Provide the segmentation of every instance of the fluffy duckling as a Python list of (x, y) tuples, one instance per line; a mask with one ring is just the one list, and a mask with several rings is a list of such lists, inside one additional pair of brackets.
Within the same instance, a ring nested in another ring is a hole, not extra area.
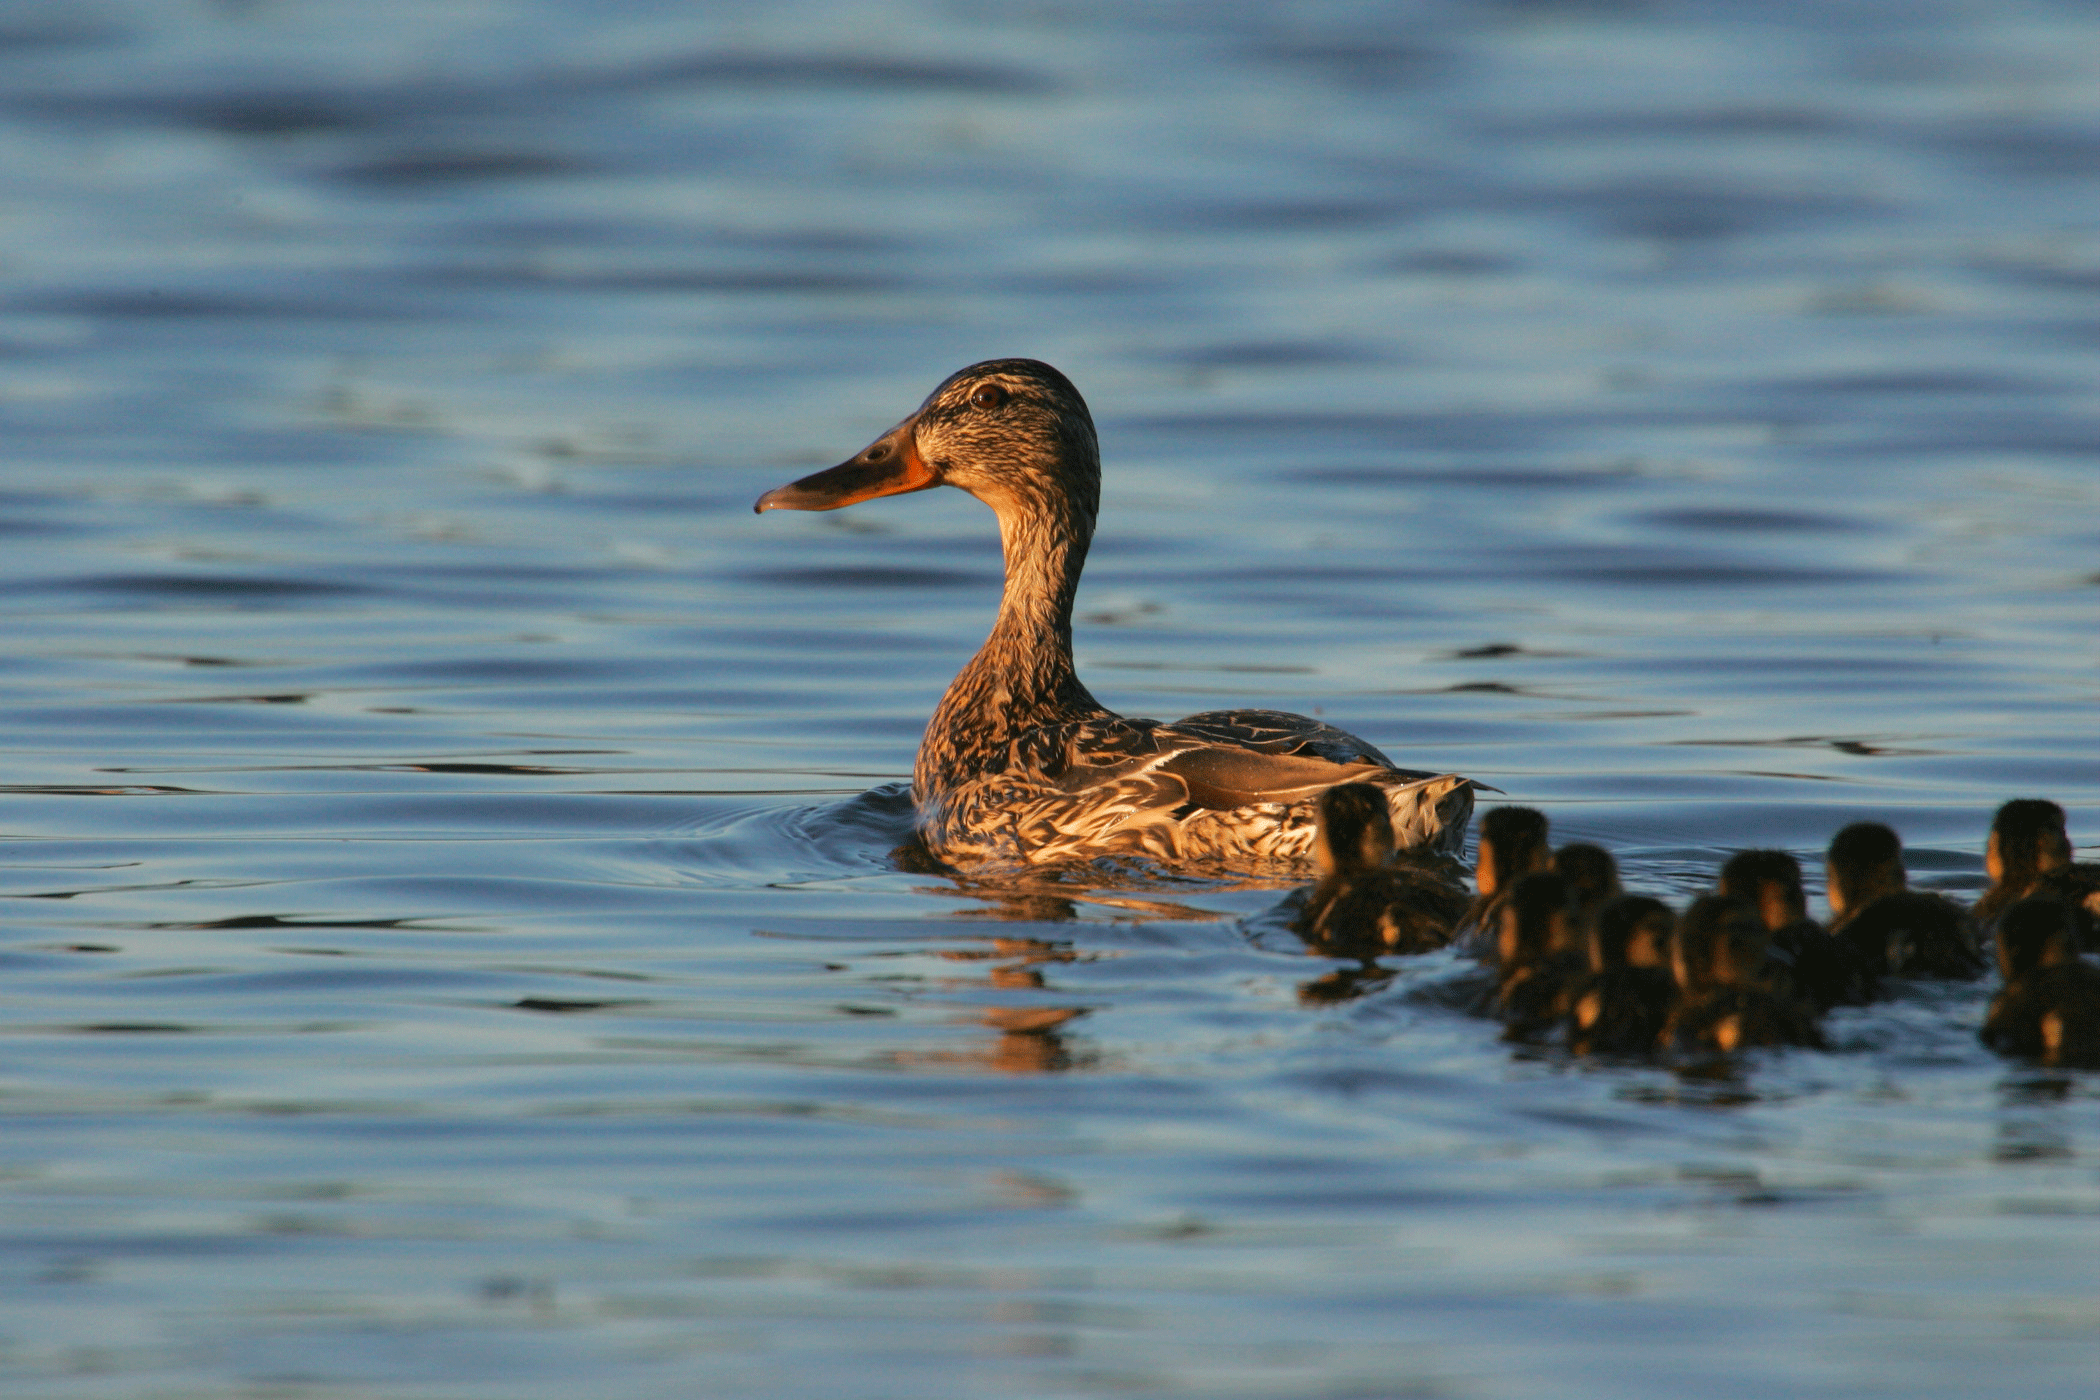
[(1567, 884), (1559, 875), (1536, 873), (1516, 881), (1501, 908), (1497, 945), (1498, 979), (1493, 1005), (1506, 1024), (1505, 1039), (1536, 1039), (1551, 1030), (1566, 1015), (1568, 990), (1588, 971), (1588, 951), (1576, 943), (1570, 927)]
[(1762, 979), (1771, 937), (1753, 906), (1715, 895), (1696, 901), (1681, 919), (1672, 942), (1672, 964), (1680, 998), (1661, 1034), (1662, 1044), (1693, 1052), (1715, 1050), (1725, 1053), (1764, 1046), (1795, 1045), (1822, 1048), (1826, 1045), (1809, 1009), (1790, 994), (1772, 990)]
[(1974, 917), (1988, 928), (2015, 902), (2036, 894), (2057, 899), (2069, 906), (2081, 946), (2091, 950), (2100, 943), (2100, 865), (2075, 863), (2064, 810), (2057, 804), (2043, 799), (2017, 799), (2003, 804), (1995, 814), (1985, 853), (1986, 872), (1993, 883), (1973, 908)]
[(1997, 931), (1997, 957), (2006, 984), (1993, 1001), (1979, 1038), (2002, 1054), (2036, 1059), (2051, 1067), (2100, 1068), (2100, 971), (2078, 957), (2071, 909), (2057, 900), (2031, 896), (2004, 909)]
[(1940, 895), (1908, 890), (1900, 839), (1892, 829), (1880, 823), (1855, 823), (1838, 832), (1827, 850), (1828, 895), (1833, 914), (1830, 932), (1874, 975), (1900, 975), (1971, 979), (1984, 971), (1974, 926), (1966, 911)]
[(1769, 848), (1735, 852), (1721, 869), (1716, 893), (1752, 906), (1771, 936), (1771, 972), (1786, 988), (1821, 1011), (1837, 1004), (1862, 1004), (1873, 999), (1876, 989), (1875, 978), (1857, 957), (1809, 915), (1800, 862), (1789, 852)]
[(1597, 913), (1589, 932), (1589, 975), (1570, 988), (1566, 1029), (1568, 1046), (1576, 1054), (1637, 1053), (1654, 1050), (1675, 1002), (1675, 984), (1667, 965), (1675, 917), (1664, 903), (1644, 896), (1621, 896), (1606, 903)]
[(1295, 928), (1315, 951), (1331, 956), (1356, 957), (1367, 963), (1385, 953), (1420, 953), (1446, 946), (1467, 906), (1467, 896), (1430, 861), (1395, 852), (1395, 837), (1384, 792), (1368, 783), (1350, 783), (1328, 789), (1316, 798), (1317, 826), (1313, 851), (1318, 877)]
[(1546, 815), (1532, 808), (1511, 806), (1491, 810), (1480, 820), (1475, 881), (1478, 892), (1464, 916), (1462, 928), (1467, 934), (1470, 950), (1492, 956), (1494, 941), (1498, 938), (1502, 912), (1516, 883), (1525, 876), (1550, 870), (1552, 858), (1547, 842), (1548, 826)]
[(1623, 893), (1615, 860), (1605, 848), (1589, 843), (1569, 843), (1554, 852), (1552, 870), (1566, 881), (1569, 889), (1570, 912), (1580, 940), (1586, 940), (1596, 915), (1603, 906)]

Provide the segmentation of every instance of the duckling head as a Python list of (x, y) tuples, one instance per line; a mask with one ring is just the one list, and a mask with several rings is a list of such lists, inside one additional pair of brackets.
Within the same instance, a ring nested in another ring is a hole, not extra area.
[(1994, 817), (1985, 855), (1986, 870), (1993, 884), (2024, 888), (2031, 885), (2038, 875), (2071, 863), (2071, 849), (2064, 810), (2056, 803), (2042, 799), (2016, 799), (2001, 805)]
[(1570, 843), (1555, 852), (1552, 859), (1552, 869), (1568, 882), (1572, 903), (1583, 909), (1594, 909), (1621, 893), (1618, 871), (1613, 857), (1602, 847), (1588, 843)]
[(1397, 847), (1384, 791), (1368, 783), (1344, 783), (1321, 792), (1316, 803), (1317, 822), (1314, 849), (1316, 867), (1322, 880), (1353, 875), (1389, 865)]
[(1099, 455), (1095, 428), (1083, 398), (1063, 374), (1043, 362), (1019, 358), (982, 361), (952, 374), (910, 415), (845, 462), (763, 494), (754, 509), (832, 510), (864, 500), (951, 485), (977, 496), (1002, 516), (1034, 510), (1071, 511), (1091, 526), (1099, 505)]
[(1769, 949), (1769, 933), (1750, 904), (1722, 896), (1706, 896), (1694, 902), (1677, 926), (1671, 949), (1673, 973), (1681, 989), (1687, 994), (1723, 987), (1747, 984), (1757, 979)]
[(1848, 825), (1834, 837), (1826, 853), (1828, 896), (1833, 913), (1841, 916), (1858, 909), (1883, 896), (1907, 889), (1907, 878), (1903, 867), (1901, 840), (1892, 828), (1880, 823), (1865, 822)]
[(1532, 808), (1511, 806), (1492, 809), (1481, 819), (1476, 883), (1481, 895), (1493, 895), (1514, 885), (1522, 876), (1547, 870), (1552, 862), (1547, 845), (1548, 824), (1544, 814)]
[(1502, 910), (1498, 944), (1498, 958), (1504, 978), (1545, 958), (1565, 940), (1567, 883), (1557, 875), (1538, 873), (1525, 876), (1513, 885), (1509, 901)]
[(1782, 850), (1766, 849), (1739, 851), (1724, 864), (1719, 877), (1717, 893), (1753, 904), (1767, 929), (1774, 932), (1806, 917), (1807, 907), (1800, 863), (1791, 853)]
[(1625, 895), (1609, 901), (1600, 909), (1592, 926), (1589, 949), (1592, 969), (1600, 973), (1631, 967), (1664, 967), (1674, 919), (1667, 905), (1647, 896)]

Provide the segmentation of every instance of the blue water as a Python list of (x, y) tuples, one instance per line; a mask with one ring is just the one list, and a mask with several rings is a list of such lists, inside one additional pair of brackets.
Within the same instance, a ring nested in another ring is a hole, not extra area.
[(991, 621), (1000, 563), (989, 514), (954, 491), (820, 515), (750, 514), (759, 492), (853, 453), (962, 363), (1016, 353), (1054, 362), (1090, 397), (1107, 460), (1101, 531), (1079, 600), (1079, 666), (1106, 704), (1159, 718), (1242, 703), (1320, 713), (1414, 766), (1472, 774), (1618, 854), (1635, 888), (1684, 898), (1736, 847), (1779, 844), (1815, 860), (1839, 825), (1871, 817), (1903, 831), (1916, 884), (1973, 892), (1990, 809), (2013, 795), (2062, 801), (2086, 856), (2099, 840), (2100, 16), (2077, 4), (651, 4), (24, 1), (0, 29), (0, 1390), (26, 1400), (529, 1400), (542, 1396), (2088, 1396), (2100, 1356), (2100, 1080), (2007, 1066), (1973, 1041), (1989, 987), (1927, 988), (1831, 1018), (1834, 1051), (1748, 1060), (1732, 1080), (1518, 1054), (1434, 995), (1457, 963), (1430, 956), (1339, 1004), (1300, 994), (1324, 973), (1248, 889), (972, 883), (897, 869), (905, 780), (924, 717)]

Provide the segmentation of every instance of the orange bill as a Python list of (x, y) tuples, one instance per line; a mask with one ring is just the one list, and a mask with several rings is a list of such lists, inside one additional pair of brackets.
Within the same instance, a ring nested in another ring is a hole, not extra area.
[(756, 513), (774, 509), (828, 511), (873, 498), (924, 490), (940, 483), (920, 457), (916, 447), (913, 419), (907, 419), (848, 461), (763, 494), (754, 505)]

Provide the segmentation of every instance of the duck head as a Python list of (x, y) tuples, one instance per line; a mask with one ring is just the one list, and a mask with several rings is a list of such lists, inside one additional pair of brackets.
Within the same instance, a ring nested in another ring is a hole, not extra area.
[(1066, 377), (1049, 365), (1027, 358), (978, 362), (949, 376), (914, 412), (847, 461), (761, 495), (754, 509), (832, 510), (864, 500), (951, 485), (977, 496), (1002, 516), (1038, 509), (1068, 509), (1091, 523), (1098, 507), (1099, 463), (1096, 433), (1084, 400)]

